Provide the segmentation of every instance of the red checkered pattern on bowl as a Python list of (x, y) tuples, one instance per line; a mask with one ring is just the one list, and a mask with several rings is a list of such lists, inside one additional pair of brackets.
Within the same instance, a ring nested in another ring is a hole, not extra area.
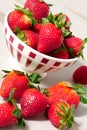
[(27, 45), (18, 38), (16, 36), (12, 31), (8, 25), (7, 21), (5, 19), (4, 28), (4, 32), (6, 40), (7, 46), (10, 52), (10, 53), (13, 57), (14, 58), (17, 60), (18, 64), (22, 65), (27, 70), (33, 72), (31, 71), (36, 72), (42, 73), (46, 72), (55, 71), (64, 67), (70, 66), (71, 65), (75, 63), (76, 61), (76, 59), (72, 60), (72, 59), (68, 61), (68, 60), (57, 59), (46, 55), (40, 53), (35, 50)]

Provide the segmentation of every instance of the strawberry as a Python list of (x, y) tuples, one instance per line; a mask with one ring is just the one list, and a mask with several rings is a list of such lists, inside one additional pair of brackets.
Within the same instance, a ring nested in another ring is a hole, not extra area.
[(38, 83), (39, 84), (40, 81), (39, 81), (41, 77), (39, 74), (33, 74), (35, 73), (30, 74), (30, 75), (26, 73), (26, 74), (25, 76), (24, 72), (19, 71), (15, 70), (10, 71), (2, 70), (7, 74), (3, 77), (5, 78), (3, 79), (1, 84), (0, 93), (3, 98), (8, 98), (9, 96), (10, 91), (14, 88), (15, 88), (15, 91), (13, 96), (15, 99), (19, 99), (22, 95), (26, 89), (33, 87), (37, 88), (36, 87)]
[(71, 56), (75, 57), (78, 56), (82, 56), (83, 59), (83, 54), (82, 53), (84, 46), (84, 45), (87, 41), (87, 39), (82, 40), (81, 38), (75, 36), (71, 36), (73, 37), (66, 38), (64, 41), (65, 46), (67, 47), (71, 55)]
[(83, 65), (79, 67), (73, 72), (73, 81), (77, 83), (86, 84), (87, 84), (87, 66)]
[(32, 13), (30, 12), (26, 9), (16, 5), (15, 10), (12, 11), (9, 15), (8, 19), (8, 23), (10, 27), (12, 30), (13, 31), (15, 32), (15, 30), (17, 27), (21, 30), (29, 29), (32, 25), (33, 23), (34, 25), (35, 21), (33, 17), (32, 18)]
[(54, 16), (57, 26), (59, 26), (59, 29), (61, 27), (65, 27), (66, 29), (70, 29), (71, 24), (71, 20), (70, 19), (66, 14), (60, 13), (59, 14), (55, 14)]
[(48, 24), (44, 24), (41, 29), (39, 35), (37, 49), (39, 52), (46, 54), (51, 52), (52, 51), (53, 51), (61, 46), (63, 41), (62, 33), (60, 29), (56, 28), (56, 26), (55, 25), (51, 23), (46, 23)]
[(56, 27), (62, 31), (62, 34), (65, 39), (65, 37), (69, 37), (73, 34), (72, 33), (70, 30), (71, 22), (68, 16), (62, 13), (56, 14), (55, 15), (51, 12), (48, 16), (47, 18), (43, 18), (42, 21), (43, 24), (49, 23), (49, 22), (54, 24)]
[(76, 84), (72, 85), (71, 83), (64, 81), (61, 82), (50, 87), (45, 90), (44, 90), (48, 97), (48, 104), (50, 105), (55, 102), (60, 101), (62, 100), (66, 102), (71, 106), (73, 103), (75, 106), (76, 108), (78, 106), (80, 101), (85, 104), (87, 103), (87, 99), (83, 96), (86, 95), (86, 91), (85, 87), (80, 84)]
[(9, 94), (13, 87), (14, 88), (16, 89), (14, 93), (14, 97), (15, 99), (19, 99), (22, 95), (25, 90), (28, 89), (29, 85), (29, 81), (27, 77), (24, 73), (18, 71), (12, 70), (14, 71), (11, 71), (6, 75), (2, 81), (0, 91), (1, 96), (4, 98), (8, 98), (9, 96)]
[(40, 23), (38, 23), (32, 27), (32, 29), (35, 33), (39, 34), (40, 30), (41, 30), (42, 24)]
[(16, 123), (19, 123), (17, 124), (21, 127), (24, 127), (25, 125), (25, 124), (21, 115), (21, 112), (12, 96), (15, 90), (14, 88), (9, 95), (9, 97), (8, 101), (5, 102), (0, 104), (0, 127), (6, 127), (12, 125)]
[(44, 17), (47, 17), (49, 13), (49, 9), (50, 11), (49, 6), (46, 2), (45, 2), (42, 0), (26, 0), (25, 3), (24, 7), (29, 9), (29, 10), (33, 12), (33, 15), (35, 19), (39, 21), (40, 20)]
[(16, 123), (17, 122), (17, 118), (16, 117), (12, 115), (12, 113), (15, 108), (13, 105), (7, 102), (0, 104), (0, 127), (5, 127)]
[(22, 115), (24, 119), (30, 119), (28, 118), (33, 117), (37, 115), (38, 114), (40, 114), (45, 111), (45, 110), (47, 106), (47, 99), (46, 95), (45, 95), (41, 92), (34, 88), (30, 89), (29, 89), (24, 92), (21, 98), (21, 105)]
[(37, 36), (33, 31), (29, 30), (25, 30), (21, 31), (18, 33), (16, 35), (29, 46), (35, 49), (37, 48), (37, 44), (38, 38)]
[(56, 102), (51, 105), (48, 110), (48, 117), (51, 123), (56, 127), (62, 130), (63, 127), (67, 127), (67, 130), (72, 127), (72, 125), (74, 122), (74, 116), (73, 118), (74, 112), (74, 106), (71, 106), (65, 102), (61, 101), (62, 102)]
[(64, 49), (60, 49), (58, 50), (53, 51), (55, 52), (51, 52), (50, 56), (57, 58), (66, 59), (70, 58), (69, 57), (68, 51)]

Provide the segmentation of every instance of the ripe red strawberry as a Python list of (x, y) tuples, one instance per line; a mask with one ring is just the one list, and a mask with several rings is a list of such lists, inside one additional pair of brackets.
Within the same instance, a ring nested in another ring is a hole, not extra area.
[(73, 78), (74, 82), (83, 84), (87, 84), (87, 66), (83, 65), (79, 67), (74, 71), (73, 76)]
[(40, 114), (45, 111), (45, 110), (47, 106), (47, 99), (46, 95), (45, 95), (41, 92), (33, 88), (34, 89), (29, 89), (24, 92), (21, 99), (21, 106), (22, 114), (23, 118), (28, 119), (31, 117), (33, 117), (37, 115), (38, 114)]
[(14, 32), (16, 28), (19, 28), (21, 30), (29, 29), (32, 25), (34, 22), (34, 20), (31, 14), (32, 13), (28, 11), (28, 10), (16, 5), (15, 10), (12, 11), (9, 15), (8, 19), (8, 23), (10, 27)]
[(64, 128), (62, 127), (67, 127), (67, 130), (72, 127), (72, 125), (74, 122), (74, 116), (73, 118), (74, 110), (74, 106), (71, 107), (70, 105), (62, 101), (60, 102), (53, 103), (49, 108), (48, 111), (48, 117), (52, 124), (56, 127), (60, 129)]
[(47, 17), (49, 13), (49, 9), (50, 11), (49, 6), (46, 2), (45, 2), (42, 0), (26, 0), (24, 7), (29, 9), (29, 10), (33, 12), (34, 15), (33, 15), (36, 20), (40, 20), (44, 17)]
[(47, 18), (43, 18), (42, 21), (43, 24), (49, 23), (49, 22), (54, 24), (56, 27), (62, 31), (63, 38), (69, 37), (73, 34), (72, 33), (70, 30), (71, 23), (69, 17), (62, 13), (56, 14), (55, 15), (51, 12), (48, 16)]
[(46, 53), (45, 54), (52, 52), (50, 51), (53, 51), (61, 46), (63, 41), (62, 33), (60, 29), (56, 28), (56, 26), (55, 25), (51, 23), (46, 23), (48, 24), (44, 24), (41, 29), (39, 35), (38, 43), (37, 48), (38, 51), (42, 53)]
[(66, 14), (60, 13), (59, 14), (55, 14), (54, 16), (57, 23), (58, 25), (59, 23), (59, 29), (61, 27), (65, 27), (66, 29), (70, 29), (71, 24), (71, 20), (70, 19)]
[(5, 127), (16, 123), (18, 119), (16, 118), (18, 117), (13, 116), (12, 113), (15, 108), (16, 107), (11, 104), (7, 102), (4, 103), (0, 104), (0, 127)]
[(18, 123), (19, 126), (23, 128), (25, 125), (25, 124), (21, 115), (21, 112), (17, 105), (15, 99), (14, 101), (13, 96), (15, 89), (12, 89), (9, 95), (9, 99), (5, 102), (0, 104), (0, 127), (6, 127), (12, 125), (16, 123)]
[(39, 34), (40, 30), (41, 30), (42, 24), (40, 23), (38, 23), (32, 27), (32, 29), (35, 33)]
[(37, 44), (38, 38), (37, 36), (33, 31), (29, 30), (25, 30), (21, 31), (16, 35), (29, 46), (35, 49), (37, 48)]
[(66, 38), (64, 41), (65, 46), (67, 47), (71, 55), (75, 57), (81, 55), (81, 54), (83, 47), (83, 40), (80, 38), (73, 36), (72, 37)]
[(66, 59), (70, 58), (69, 57), (68, 51), (64, 49), (60, 50), (57, 50), (51, 53), (50, 56), (57, 58)]
[(80, 84), (76, 84), (72, 85), (71, 83), (64, 81), (63, 81), (59, 83), (50, 87), (45, 90), (48, 95), (48, 99), (49, 105), (50, 105), (55, 102), (59, 101), (63, 101), (62, 100), (66, 102), (71, 106), (73, 103), (75, 106), (76, 108), (78, 106), (80, 101), (81, 101), (81, 102), (86, 104), (87, 103), (87, 99), (85, 98), (84, 97), (85, 93), (86, 95), (86, 89)]
[(25, 90), (28, 89), (29, 85), (29, 81), (25, 74), (18, 71), (12, 71), (8, 73), (6, 77), (2, 80), (0, 91), (1, 96), (4, 98), (8, 98), (9, 96), (9, 94), (13, 87), (14, 88), (16, 89), (14, 93), (14, 97), (15, 99), (19, 99), (22, 95)]

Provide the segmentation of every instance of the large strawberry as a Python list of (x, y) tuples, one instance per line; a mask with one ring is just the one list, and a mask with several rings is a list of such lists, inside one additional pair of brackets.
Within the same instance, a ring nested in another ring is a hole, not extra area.
[(9, 71), (3, 70), (6, 74), (3, 80), (2, 81), (0, 91), (1, 96), (4, 98), (8, 98), (10, 93), (13, 88), (15, 88), (15, 91), (13, 97), (16, 99), (20, 99), (20, 98), (24, 92), (24, 91), (30, 87), (36, 87), (36, 84), (38, 84), (40, 79), (41, 78), (39, 74), (33, 74), (35, 73), (30, 74), (26, 74), (23, 72), (16, 70)]
[(48, 117), (52, 124), (56, 127), (62, 130), (63, 127), (67, 127), (67, 130), (72, 127), (72, 125), (74, 122), (74, 116), (73, 118), (74, 112), (74, 106), (71, 106), (65, 102), (64, 103), (63, 101), (54, 103), (49, 107), (48, 111), (47, 115), (48, 113)]
[(29, 46), (35, 49), (37, 48), (37, 44), (38, 38), (37, 36), (33, 31), (29, 30), (25, 30), (21, 31), (16, 35)]
[(45, 90), (45, 91), (48, 95), (48, 99), (49, 105), (50, 105), (55, 102), (60, 101), (62, 100), (66, 102), (70, 105), (74, 104), (76, 108), (78, 106), (80, 101), (83, 103), (87, 103), (87, 99), (83, 96), (86, 95), (86, 91), (85, 87), (84, 87), (80, 84), (76, 84), (72, 85), (71, 83), (65, 81), (61, 81), (63, 82), (60, 82), (57, 84), (50, 87)]
[(21, 30), (29, 29), (32, 25), (33, 23), (34, 25), (35, 21), (33, 17), (32, 18), (32, 13), (28, 11), (28, 10), (16, 5), (15, 10), (12, 11), (9, 15), (8, 19), (8, 23), (10, 27), (14, 32), (16, 28), (19, 28)]
[(25, 74), (18, 71), (14, 71), (14, 70), (10, 72), (9, 72), (2, 81), (0, 91), (1, 96), (4, 98), (8, 98), (9, 96), (9, 94), (13, 87), (14, 89), (15, 87), (14, 97), (15, 99), (19, 99), (22, 95), (25, 90), (28, 89), (29, 85), (29, 81), (26, 75)]
[(6, 127), (12, 125), (16, 123), (19, 123), (17, 124), (21, 127), (24, 127), (25, 124), (21, 115), (21, 112), (16, 103), (15, 100), (14, 100), (12, 95), (13, 95), (15, 89), (13, 89), (10, 94), (9, 97), (8, 101), (5, 102), (0, 104), (0, 127)]
[(29, 10), (33, 12), (33, 15), (36, 20), (40, 20), (44, 17), (47, 17), (49, 13), (49, 9), (50, 11), (49, 6), (46, 2), (45, 2), (42, 0), (26, 0), (25, 3), (24, 7), (29, 9)]
[(36, 89), (32, 88), (33, 89), (29, 89), (24, 92), (21, 99), (21, 106), (22, 114), (23, 118), (28, 119), (42, 113), (43, 112), (44, 112), (47, 106), (47, 99), (46, 95), (45, 95), (41, 92)]
[(58, 48), (62, 45), (63, 41), (62, 33), (60, 29), (56, 28), (57, 27), (53, 24), (51, 23), (47, 23), (43, 25), (40, 31), (39, 36), (38, 42), (37, 49), (39, 52), (47, 54), (48, 53), (49, 53), (54, 50)]

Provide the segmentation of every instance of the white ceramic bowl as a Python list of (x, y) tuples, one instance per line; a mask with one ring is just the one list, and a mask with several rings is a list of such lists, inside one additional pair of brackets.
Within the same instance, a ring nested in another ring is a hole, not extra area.
[(8, 17), (9, 13), (8, 12), (5, 16), (4, 25), (4, 32), (7, 45), (9, 51), (11, 56), (12, 61), (10, 61), (14, 67), (14, 69), (16, 69), (16, 65), (17, 65), (25, 71), (30, 72), (42, 73), (46, 73), (56, 71), (61, 69), (65, 67), (68, 67), (72, 65), (76, 62), (78, 58), (67, 59), (63, 59), (55, 58), (48, 56), (37, 51), (27, 45), (18, 38), (17, 37), (12, 31), (9, 26), (8, 23)]

